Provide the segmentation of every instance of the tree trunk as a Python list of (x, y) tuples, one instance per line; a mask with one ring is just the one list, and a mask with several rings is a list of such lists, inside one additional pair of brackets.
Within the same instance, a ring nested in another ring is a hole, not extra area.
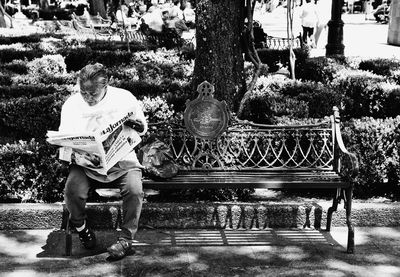
[(244, 66), (241, 43), (241, 37), (244, 24), (243, 17), (244, 5), (244, 1), (232, 0), (198, 0), (196, 6), (196, 55), (194, 71), (194, 83), (195, 87), (205, 80), (211, 83), (215, 86), (215, 90), (214, 97), (219, 100), (225, 100), (231, 110), (236, 111), (238, 104), (245, 91)]
[(91, 0), (89, 1), (90, 5), (90, 13), (94, 15), (96, 15), (98, 14), (104, 18), (107, 18), (107, 15), (106, 8), (104, 0)]
[(388, 39), (388, 43), (394, 45), (400, 45), (400, 2), (398, 1), (392, 1), (391, 3), (390, 18), (389, 24)]

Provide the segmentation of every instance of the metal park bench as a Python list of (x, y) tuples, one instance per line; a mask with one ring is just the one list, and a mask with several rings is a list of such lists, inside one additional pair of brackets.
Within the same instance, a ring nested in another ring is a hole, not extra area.
[(130, 29), (125, 30), (121, 28), (119, 31), (119, 36), (120, 34), (121, 41), (125, 41), (143, 43), (148, 43), (157, 47), (166, 47), (167, 49), (176, 48), (180, 48), (186, 41), (178, 35), (175, 30), (165, 30), (159, 33), (151, 32), (147, 32), (140, 29), (136, 30)]
[[(347, 253), (354, 253), (354, 230), (351, 219), (352, 197), (353, 186), (351, 181), (342, 176), (343, 171), (348, 171), (348, 176), (355, 177), (358, 172), (358, 165), (357, 158), (346, 150), (342, 140), (340, 128), (340, 119), (338, 109), (334, 106), (333, 115), (316, 124), (281, 126), (257, 124), (246, 121), (233, 120), (226, 108), (226, 104), (213, 98), (214, 87), (209, 82), (204, 82), (198, 86), (199, 95), (195, 100), (188, 102), (184, 115), (184, 124), (174, 123), (159, 123), (149, 127), (149, 136), (154, 135), (168, 145), (172, 151), (175, 160), (179, 167), (178, 175), (170, 179), (164, 180), (152, 180), (147, 178), (143, 179), (143, 187), (148, 189), (239, 188), (298, 189), (329, 189), (334, 193), (333, 204), (328, 210), (326, 230), (330, 231), (333, 212), (337, 210), (339, 202), (343, 199), (346, 212), (348, 231)], [(70, 255), (71, 246), (67, 250)]]
[(292, 40), (290, 40), (287, 38), (270, 36), (268, 35), (263, 43), (263, 48), (278, 50), (281, 50), (288, 49), (290, 44), (291, 43), (294, 49), (303, 47), (303, 42), (300, 34)]
[(71, 22), (71, 27), (75, 30), (75, 34), (81, 37), (84, 41), (89, 38), (93, 38), (96, 40), (100, 38), (108, 40), (112, 39), (113, 32), (110, 27), (109, 21), (99, 18), (99, 16), (93, 17), (97, 19), (94, 23), (91, 19), (89, 23), (88, 20), (81, 17), (73, 14)]

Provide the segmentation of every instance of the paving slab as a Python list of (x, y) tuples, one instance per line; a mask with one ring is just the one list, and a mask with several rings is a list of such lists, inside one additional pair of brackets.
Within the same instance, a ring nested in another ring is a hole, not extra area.
[(220, 230), (194, 229), (139, 230), (137, 237), (136, 253), (118, 261), (110, 261), (105, 249), (117, 236), (116, 230), (105, 230), (97, 231), (99, 246), (93, 251), (84, 250), (80, 245), (76, 234), (73, 234), (73, 256), (69, 257), (64, 256), (64, 233), (55, 229), (15, 230), (0, 230), (0, 276), (164, 276), (363, 276), (400, 276), (400, 227), (358, 227), (355, 234), (356, 252), (352, 254), (346, 254), (347, 227), (336, 227), (329, 233), (323, 231), (311, 229)]

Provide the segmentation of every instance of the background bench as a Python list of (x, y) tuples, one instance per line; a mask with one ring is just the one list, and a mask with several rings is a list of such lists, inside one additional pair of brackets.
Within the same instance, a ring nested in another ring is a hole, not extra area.
[(282, 126), (256, 124), (246, 121), (234, 120), (227, 110), (225, 102), (219, 102), (213, 98), (214, 86), (204, 81), (198, 88), (199, 94), (198, 98), (187, 103), (184, 118), (184, 124), (178, 123), (160, 123), (150, 126), (147, 136), (143, 140), (144, 144), (149, 136), (155, 136), (166, 143), (172, 151), (174, 159), (179, 166), (178, 175), (168, 180), (157, 181), (146, 178), (142, 181), (144, 188), (157, 189), (230, 188), (304, 189), (328, 189), (333, 191), (333, 205), (328, 209), (326, 230), (330, 232), (332, 215), (337, 209), (340, 200), (344, 200), (348, 230), (347, 253), (354, 253), (354, 230), (351, 220), (351, 209), (353, 185), (350, 180), (342, 176), (343, 170), (347, 170), (348, 176), (354, 177), (358, 172), (358, 163), (355, 156), (347, 151), (343, 143), (340, 130), (340, 119), (338, 110), (335, 106), (333, 115), (317, 124), (304, 125)]
[(185, 42), (185, 40), (178, 35), (175, 30), (166, 30), (159, 33), (151, 32), (143, 32), (142, 30), (126, 29), (121, 28), (119, 31), (119, 36), (120, 34), (121, 41), (137, 42), (142, 43), (148, 43), (157, 47), (166, 47), (167, 49), (178, 48), (182, 47)]
[(263, 48), (269, 49), (280, 50), (288, 49), (291, 42), (294, 49), (298, 48), (302, 48), (304, 46), (303, 43), (301, 35), (297, 36), (293, 40), (289, 40), (288, 38), (277, 37), (271, 36), (268, 35), (262, 43), (263, 44)]

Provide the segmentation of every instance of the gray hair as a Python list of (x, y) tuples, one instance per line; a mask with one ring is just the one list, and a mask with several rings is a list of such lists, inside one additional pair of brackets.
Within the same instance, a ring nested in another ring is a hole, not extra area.
[(82, 68), (80, 71), (78, 78), (78, 82), (81, 87), (83, 83), (89, 81), (93, 82), (96, 86), (96, 87), (101, 88), (107, 86), (109, 79), (108, 81), (108, 76), (104, 66), (103, 65), (99, 63), (94, 63), (96, 64), (89, 64)]

